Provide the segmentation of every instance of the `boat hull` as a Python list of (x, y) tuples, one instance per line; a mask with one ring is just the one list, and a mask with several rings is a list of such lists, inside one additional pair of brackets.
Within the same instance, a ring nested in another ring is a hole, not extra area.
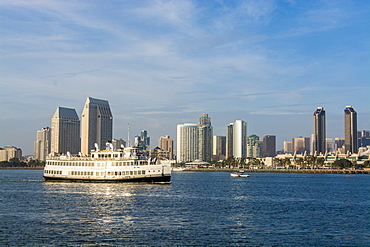
[(88, 183), (92, 182), (97, 183), (171, 183), (171, 176), (149, 177), (124, 178), (103, 178), (105, 179), (99, 178), (80, 178), (58, 177), (54, 177), (44, 176), (45, 181), (48, 182), (80, 182), (80, 183), (84, 182)]

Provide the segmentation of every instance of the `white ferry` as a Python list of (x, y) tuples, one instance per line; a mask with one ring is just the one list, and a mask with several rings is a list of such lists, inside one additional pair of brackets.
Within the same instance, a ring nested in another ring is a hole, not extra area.
[(67, 151), (67, 155), (55, 156), (48, 156), (44, 170), (44, 179), (47, 181), (61, 181), (84, 182), (137, 182), (160, 183), (171, 183), (171, 165), (169, 161), (159, 161), (155, 159), (147, 158), (144, 156), (140, 149), (134, 147), (130, 147), (115, 151), (111, 145), (105, 150), (99, 150), (97, 146), (95, 151), (92, 151), (90, 156), (81, 156), (83, 155), (72, 156)]

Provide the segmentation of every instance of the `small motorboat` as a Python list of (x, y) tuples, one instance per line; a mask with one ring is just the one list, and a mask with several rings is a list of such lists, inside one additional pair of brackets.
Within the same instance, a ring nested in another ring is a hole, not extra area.
[(249, 177), (250, 175), (249, 174), (245, 174), (244, 171), (240, 171), (238, 172), (229, 174), (232, 176), (230, 177)]

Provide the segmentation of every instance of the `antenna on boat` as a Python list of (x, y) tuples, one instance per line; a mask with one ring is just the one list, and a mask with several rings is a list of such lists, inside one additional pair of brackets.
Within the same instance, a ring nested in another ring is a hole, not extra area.
[(130, 125), (128, 122), (128, 143), (127, 147), (130, 147)]

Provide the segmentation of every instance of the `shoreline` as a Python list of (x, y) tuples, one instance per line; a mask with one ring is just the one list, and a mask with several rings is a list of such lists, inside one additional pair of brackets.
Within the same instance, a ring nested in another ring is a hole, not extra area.
[(183, 170), (183, 172), (189, 171), (194, 172), (237, 172), (241, 170), (248, 173), (317, 173), (338, 174), (370, 174), (370, 170), (353, 170), (347, 169), (343, 170), (339, 169), (304, 169), (300, 170), (294, 169), (233, 169), (229, 168), (223, 169), (205, 168), (191, 169), (193, 168), (188, 168)]
[[(345, 170), (337, 169), (303, 169), (299, 170), (295, 169), (236, 169), (228, 168), (224, 169), (210, 168), (187, 168), (182, 171), (183, 172), (237, 172), (241, 170), (245, 172), (252, 173), (306, 173), (339, 174), (370, 174), (370, 170), (357, 170), (343, 169)], [(43, 167), (0, 167), (0, 170), (42, 170), (45, 168)]]
[(45, 168), (43, 167), (0, 167), (0, 170), (42, 170)]

